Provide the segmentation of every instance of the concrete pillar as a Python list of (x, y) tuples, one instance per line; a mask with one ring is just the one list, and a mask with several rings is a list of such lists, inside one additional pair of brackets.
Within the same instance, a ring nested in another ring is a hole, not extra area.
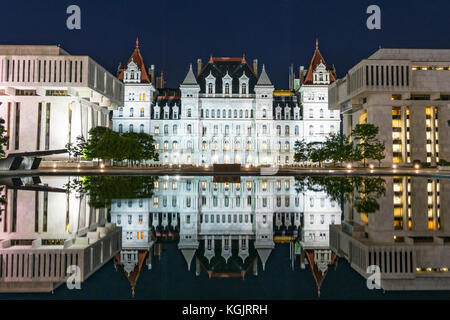
[(416, 232), (427, 231), (428, 229), (428, 206), (427, 183), (427, 179), (421, 178), (411, 178), (411, 199), (412, 230)]
[(426, 162), (426, 129), (425, 106), (410, 106), (410, 138), (411, 160), (412, 163), (415, 160), (419, 160), (422, 162)]
[(438, 106), (438, 115), (439, 137), (439, 158), (450, 162), (450, 122), (449, 124), (450, 116), (450, 104)]
[(385, 143), (385, 159), (381, 162), (382, 166), (392, 166), (393, 157), (392, 152), (393, 152), (392, 145), (392, 106), (371, 106), (367, 108), (367, 123), (372, 124), (378, 127), (379, 131), (377, 138)]
[(376, 212), (368, 214), (368, 235), (370, 239), (376, 242), (393, 242), (394, 220), (394, 214), (393, 216), (394, 209), (393, 198), (394, 194), (393, 189), (393, 177), (387, 177), (385, 186), (386, 190), (386, 195), (377, 199), (379, 206), (379, 210)]

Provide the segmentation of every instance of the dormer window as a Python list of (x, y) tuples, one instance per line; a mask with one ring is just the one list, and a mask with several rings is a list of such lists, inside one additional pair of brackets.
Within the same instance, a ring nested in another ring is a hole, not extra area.
[(317, 66), (313, 73), (313, 83), (316, 84), (329, 84), (330, 79), (329, 76), (329, 72), (323, 62), (321, 61)]
[(216, 78), (212, 75), (211, 71), (210, 74), (205, 78), (206, 84), (206, 89), (207, 95), (214, 95), (215, 93), (215, 84)]
[(243, 74), (239, 79), (240, 94), (243, 95), (248, 95), (249, 91), (248, 85), (249, 79), (245, 74), (244, 72)]
[(224, 96), (228, 96), (231, 95), (231, 91), (232, 77), (228, 74), (228, 70), (226, 74), (222, 79), (223, 86), (222, 91)]
[(127, 69), (124, 72), (124, 82), (133, 83), (139, 83), (141, 80), (141, 72), (140, 70), (134, 61), (133, 60), (127, 65)]

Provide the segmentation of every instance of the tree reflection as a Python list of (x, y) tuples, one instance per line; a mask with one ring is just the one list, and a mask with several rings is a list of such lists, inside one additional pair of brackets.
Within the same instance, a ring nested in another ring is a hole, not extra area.
[(66, 185), (67, 190), (83, 194), (89, 196), (89, 204), (96, 208), (108, 206), (111, 204), (112, 199), (126, 199), (147, 198), (151, 198), (153, 195), (154, 184), (158, 177), (152, 176), (87, 176), (74, 179)]
[(378, 198), (385, 195), (386, 191), (384, 179), (379, 177), (363, 177), (359, 176), (355, 177), (343, 177), (321, 176), (304, 176), (300, 177), (296, 177), (296, 188), (298, 192), (308, 191), (325, 192), (335, 201), (339, 202), (341, 204), (353, 200), (356, 209), (358, 213), (371, 213), (376, 212), (379, 208)]

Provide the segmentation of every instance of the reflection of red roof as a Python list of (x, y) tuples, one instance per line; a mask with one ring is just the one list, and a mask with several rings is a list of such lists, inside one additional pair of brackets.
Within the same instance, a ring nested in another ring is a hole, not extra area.
[(243, 270), (239, 273), (217, 273), (210, 270), (207, 270), (208, 275), (210, 279), (213, 278), (237, 278), (241, 277), (243, 279), (245, 278), (246, 270)]
[(322, 56), (319, 50), (318, 46), (318, 42), (316, 39), (316, 48), (307, 72), (304, 80), (304, 84), (313, 84), (313, 73), (316, 68), (321, 62), (324, 64), (330, 75), (330, 83), (334, 82), (336, 80), (334, 75), (333, 73), (326, 63), (325, 59)]
[(146, 69), (142, 56), (139, 49), (139, 42), (137, 38), (136, 40), (136, 46), (134, 51), (128, 61), (126, 65), (121, 71), (118, 77), (119, 80), (123, 81), (124, 75), (124, 71), (127, 67), (129, 63), (133, 60), (141, 71), (141, 82), (144, 83), (150, 83), (151, 81)]
[[(305, 250), (306, 257), (310, 266), (314, 278), (317, 286), (318, 291), (318, 295), (320, 298), (320, 289), (323, 282), (327, 274), (328, 270), (323, 273), (320, 271), (315, 263), (314, 258), (314, 250)], [(332, 251), (331, 262), (331, 266), (335, 261), (337, 257), (335, 253), (333, 252)]]
[[(132, 290), (132, 295), (134, 298), (135, 294), (135, 287), (141, 271), (143, 263), (148, 253), (148, 251), (139, 251), (138, 254), (138, 263), (135, 267), (133, 271), (128, 275), (126, 275), (127, 278), (130, 283)], [(120, 259), (120, 253), (118, 253), (115, 258), (118, 264), (121, 264)]]

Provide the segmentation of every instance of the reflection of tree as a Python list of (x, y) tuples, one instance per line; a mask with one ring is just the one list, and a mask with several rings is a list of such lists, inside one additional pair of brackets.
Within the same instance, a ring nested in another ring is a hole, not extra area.
[(378, 177), (342, 177), (320, 176), (309, 176), (307, 177), (296, 177), (296, 187), (298, 192), (309, 190), (318, 192), (322, 191), (327, 193), (331, 199), (340, 203), (341, 204), (354, 198), (355, 209), (360, 213), (371, 213), (375, 212), (379, 209), (379, 205), (377, 199), (385, 194), (385, 180)]
[(86, 176), (79, 179), (74, 179), (73, 181), (66, 185), (67, 189), (73, 191), (88, 195), (89, 197), (89, 204), (97, 208), (108, 206), (110, 205), (112, 199), (152, 198), (153, 194), (154, 183), (158, 177), (150, 176)]

